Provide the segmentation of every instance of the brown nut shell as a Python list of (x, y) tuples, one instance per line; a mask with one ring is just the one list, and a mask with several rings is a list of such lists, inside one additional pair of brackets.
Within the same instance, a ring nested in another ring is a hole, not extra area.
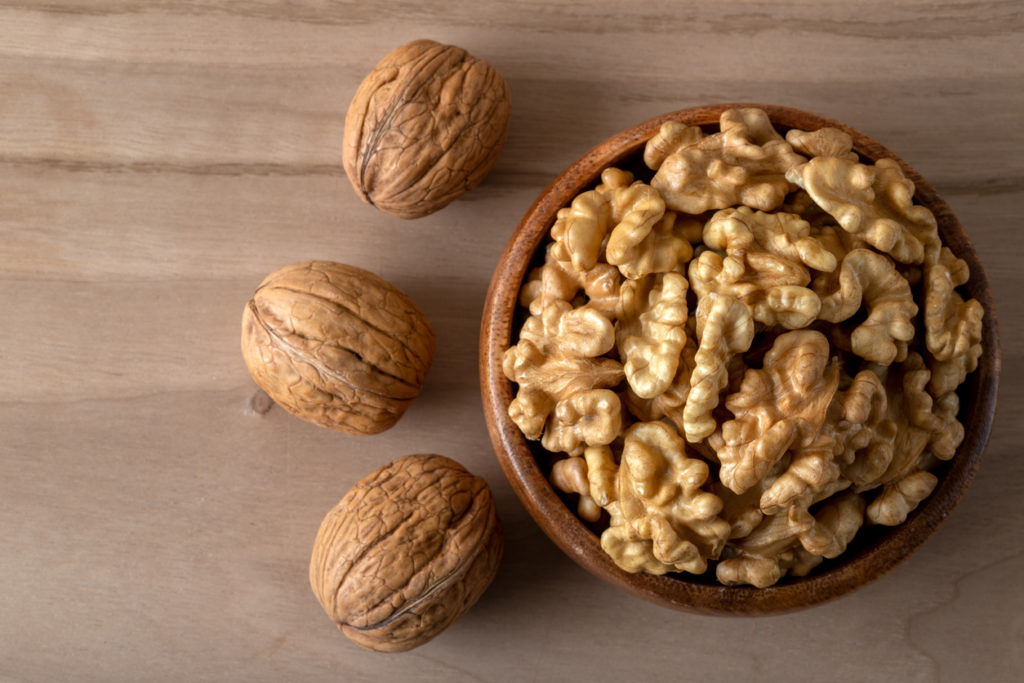
[(350, 434), (375, 434), (392, 427), (419, 394), (434, 353), (435, 337), (427, 318), (405, 293), (378, 276), (353, 266), (324, 261), (310, 261), (282, 267), (266, 277), (245, 307), (242, 322), (242, 353), (253, 379), (272, 399), (293, 415), (316, 424)]
[(346, 116), (343, 155), (344, 168), (359, 197), (385, 212), (403, 218), (419, 218), (438, 210), (478, 184), (493, 166), (505, 141), (509, 122), (510, 92), (507, 83), (493, 67), (460, 48), (422, 39), (403, 45), (385, 56), (359, 86)]
[(479, 599), (496, 574), (503, 548), (503, 533), (489, 488), (483, 479), (473, 475), (455, 461), (437, 454), (407, 455), (375, 471), (355, 485), (324, 518), (315, 541), (310, 564), (310, 584), (318, 600), (343, 634), (364, 648), (384, 652), (404, 651), (422, 645), (451, 625)]

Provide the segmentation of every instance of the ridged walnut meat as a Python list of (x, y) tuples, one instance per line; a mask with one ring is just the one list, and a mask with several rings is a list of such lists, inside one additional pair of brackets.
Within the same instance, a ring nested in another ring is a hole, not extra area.
[(509, 121), (510, 95), (507, 83), (494, 68), (460, 48), (422, 39), (403, 45), (384, 57), (360, 85), (347, 112), (342, 163), (359, 197), (383, 211), (404, 218), (418, 218), (437, 211), (478, 184), (493, 166), (505, 141)]
[[(915, 185), (894, 158), (862, 163), (849, 135), (835, 128), (777, 133), (765, 111), (749, 108), (723, 111), (718, 134), (668, 121), (647, 142), (642, 156), (649, 173), (624, 157), (632, 172), (606, 166), (597, 185), (567, 199), (551, 220), (542, 265), (527, 276), (518, 296), (525, 320), (502, 365), (506, 378), (518, 385), (507, 414), (527, 439), (540, 439), (553, 486), (577, 503), (578, 516), (601, 531), (601, 547), (626, 572), (704, 572), (713, 564), (719, 582), (766, 587), (787, 576), (801, 576), (843, 552), (862, 525), (899, 525), (939, 484), (941, 462), (955, 457), (968, 429), (960, 421), (960, 384), (980, 365), (985, 307), (958, 289), (970, 283), (969, 265), (943, 244), (931, 209), (914, 203)], [(658, 266), (639, 269), (622, 254), (651, 237), (669, 215)], [(677, 458), (675, 443), (683, 437), (690, 449)], [(669, 431), (672, 438), (653, 438), (646, 428)]]
[(304, 420), (349, 434), (375, 434), (393, 426), (420, 392), (433, 357), (435, 338), (427, 318), (405, 293), (376, 275), (352, 266), (323, 261), (311, 261), (282, 267), (266, 277), (244, 309), (242, 324), (242, 354), (255, 381), (277, 404)]
[(484, 480), (471, 474), (457, 462), (439, 455), (407, 455), (373, 472), (353, 487), (323, 520), (314, 544), (310, 567), (310, 584), (322, 607), (347, 637), (366, 649), (387, 652), (408, 650), (428, 642), (457, 620), (479, 599), (496, 574), (503, 548), (503, 534), (490, 492)]

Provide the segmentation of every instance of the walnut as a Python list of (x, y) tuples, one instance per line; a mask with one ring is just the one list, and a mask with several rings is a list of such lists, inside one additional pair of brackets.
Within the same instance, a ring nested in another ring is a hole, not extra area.
[(694, 337), (687, 333), (685, 344), (679, 356), (677, 370), (669, 385), (663, 392), (652, 399), (641, 398), (628, 386), (625, 395), (625, 402), (628, 409), (642, 421), (655, 421), (663, 417), (668, 419), (676, 428), (679, 433), (685, 433), (684, 409), (690, 389), (690, 382), (695, 365), (695, 358), (697, 349)]
[(544, 448), (552, 452), (565, 452), (571, 455), (581, 455), (587, 446), (596, 446), (609, 444), (619, 436), (622, 428), (622, 414), (620, 400), (615, 393), (606, 389), (593, 389), (572, 394), (556, 403), (542, 438)]
[[(639, 182), (626, 187), (617, 187), (612, 189), (608, 198), (612, 209), (611, 216), (615, 226), (609, 236), (606, 252), (608, 262), (616, 266), (631, 262), (630, 258), (637, 247), (651, 232), (654, 226), (661, 221), (665, 213), (665, 205), (658, 192), (648, 185)], [(676, 258), (664, 270), (669, 270), (674, 267)], [(639, 272), (636, 277), (648, 274)]]
[[(834, 558), (842, 553), (864, 522), (865, 502), (861, 495), (849, 491), (829, 498), (814, 514), (814, 524), (800, 536), (801, 545), (810, 554), (827, 558)], [(801, 510), (801, 514), (809, 514)]]
[(859, 495), (848, 492), (831, 498), (813, 515), (800, 508), (792, 508), (787, 512), (766, 517), (750, 534), (733, 542), (732, 556), (720, 562), (715, 569), (719, 581), (727, 585), (749, 584), (758, 587), (771, 586), (788, 573), (797, 576), (805, 575), (825, 558), (833, 558), (842, 553), (863, 524), (865, 503)]
[(890, 159), (879, 159), (872, 167), (847, 159), (828, 157), (815, 157), (807, 163), (791, 168), (785, 177), (807, 191), (817, 204), (835, 218), (844, 229), (862, 238), (876, 248), (902, 263), (934, 263), (941, 245), (934, 216), (926, 207), (913, 204), (914, 183), (905, 177), (896, 162)]
[(578, 495), (577, 514), (583, 519), (590, 522), (595, 522), (600, 518), (601, 508), (595, 501), (591, 494), (586, 460), (582, 457), (574, 456), (553, 463), (550, 480), (554, 487), (564, 492)]
[(887, 468), (878, 477), (858, 487), (862, 490), (884, 485), (883, 491), (869, 509), (869, 516), (875, 523), (886, 524), (886, 520), (896, 520), (893, 524), (899, 523), (932, 489), (925, 486), (931, 479), (920, 475), (921, 465), (933, 456), (943, 460), (952, 458), (964, 435), (964, 428), (956, 419), (957, 399), (935, 402), (926, 390), (931, 374), (920, 355), (912, 352), (899, 369), (887, 369), (883, 377), (889, 392), (888, 417), (897, 428), (892, 443), (892, 457)]
[(294, 415), (325, 427), (352, 434), (375, 434), (391, 428), (419, 394), (434, 354), (435, 338), (427, 318), (406, 294), (381, 278), (356, 267), (325, 261), (311, 261), (283, 267), (266, 276), (245, 308), (242, 320), (242, 353), (253, 379), (273, 400)]
[(789, 510), (805, 510), (822, 494), (829, 495), (836, 487), (840, 489), (848, 487), (849, 483), (840, 479), (841, 469), (835, 458), (835, 439), (827, 433), (820, 433), (817, 437), (808, 444), (793, 449), (791, 457), (784, 471), (771, 482), (762, 495), (759, 504), (762, 511), (767, 514), (776, 514)]
[(762, 251), (819, 271), (832, 272), (836, 267), (837, 259), (811, 232), (810, 224), (798, 215), (781, 211), (768, 213), (742, 206), (716, 212), (704, 227), (704, 241), (708, 246), (725, 252), (731, 257), (740, 258), (752, 252)]
[(729, 555), (715, 567), (717, 580), (726, 585), (748, 584), (761, 588), (775, 584), (793, 567), (799, 565), (804, 558), (800, 555), (799, 535), (811, 528), (813, 521), (786, 514), (767, 516), (748, 535), (732, 541)]
[(746, 490), (743, 494), (736, 494), (719, 480), (714, 480), (709, 488), (723, 501), (723, 509), (720, 516), (731, 524), (730, 539), (742, 538), (749, 535), (761, 522), (764, 518), (759, 502), (764, 489), (759, 485)]
[(486, 481), (469, 473), (459, 463), (439, 455), (408, 455), (376, 470), (354, 486), (325, 517), (316, 536), (310, 564), (310, 584), (317, 599), (343, 634), (364, 648), (384, 652), (408, 650), (428, 642), (457, 620), (479, 599), (496, 574), (503, 549), (503, 533)]
[(677, 273), (666, 273), (639, 281), (629, 280), (622, 286), (620, 298), (620, 319), (617, 326), (618, 345), (624, 362), (624, 371), (630, 387), (638, 397), (649, 399), (657, 397), (668, 389), (676, 373), (682, 352), (687, 340), (686, 325), (688, 314), (686, 301), (687, 283), (685, 277)]
[(794, 129), (789, 130), (786, 134), (785, 138), (795, 151), (809, 157), (821, 156), (826, 157), (837, 157), (855, 161), (859, 159), (858, 155), (852, 151), (853, 141), (850, 135), (836, 128), (826, 127), (811, 132)]
[(834, 438), (836, 445), (836, 460), (840, 462), (842, 476), (856, 486), (864, 486), (881, 477), (891, 463), (893, 455), (893, 444), (897, 430), (895, 422), (889, 418), (887, 392), (879, 377), (871, 369), (864, 369), (852, 378), (847, 386), (838, 391), (831, 405), (824, 429)]
[(975, 365), (980, 352), (983, 311), (981, 304), (973, 299), (966, 302), (954, 289), (969, 281), (969, 268), (964, 260), (956, 258), (948, 248), (942, 247), (937, 263), (928, 267), (926, 275), (924, 314), (927, 347), (933, 358), (942, 363), (960, 357), (974, 358)]
[(872, 523), (887, 526), (893, 526), (903, 523), (910, 512), (933, 491), (938, 481), (934, 475), (925, 471), (917, 470), (906, 475), (900, 479), (884, 486), (881, 492), (867, 508), (867, 517)]
[(611, 217), (614, 227), (609, 234), (606, 247), (606, 259), (608, 263), (617, 266), (625, 277), (634, 280), (652, 273), (664, 273), (689, 260), (693, 252), (692, 246), (682, 233), (688, 227), (686, 222), (681, 222), (678, 231), (676, 227), (677, 213), (665, 211), (665, 205), (656, 190), (640, 181), (625, 187), (612, 187), (607, 195), (612, 210)]
[(494, 164), (506, 139), (510, 108), (509, 86), (494, 68), (460, 48), (420, 39), (402, 46), (385, 56), (359, 86), (346, 115), (343, 155), (344, 169), (360, 198), (381, 210), (402, 218), (417, 218), (437, 211), (481, 182)]
[(733, 355), (749, 350), (754, 334), (754, 325), (747, 306), (732, 296), (710, 293), (701, 298), (696, 311), (698, 347), (683, 416), (685, 439), (693, 444), (713, 434), (716, 424), (711, 412), (718, 405), (719, 394), (728, 382), (728, 363)]
[(676, 213), (665, 211), (665, 205), (658, 192), (643, 182), (632, 182), (632, 174), (612, 167), (602, 172), (602, 185), (576, 196), (570, 206), (559, 211), (551, 232), (554, 243), (549, 254), (556, 260), (570, 263), (581, 274), (600, 268), (606, 263), (617, 266), (624, 276), (630, 279), (638, 279), (652, 273), (668, 272), (691, 257), (693, 250), (685, 235), (692, 221), (682, 221), (676, 226)]
[(609, 446), (600, 446), (585, 448), (584, 457), (589, 488), (589, 494), (598, 506), (607, 507), (618, 499), (616, 491), (616, 482), (619, 467)]
[(733, 295), (748, 306), (755, 321), (771, 325), (781, 325), (789, 329), (805, 327), (817, 317), (821, 304), (818, 295), (805, 287), (811, 280), (807, 266), (822, 270), (833, 270), (836, 265), (835, 257), (814, 238), (809, 236), (809, 225), (794, 214), (754, 212), (747, 207), (717, 211), (705, 225), (703, 238), (706, 245), (717, 251), (705, 251), (689, 265), (689, 276), (694, 290), (700, 298), (709, 292)]
[(685, 443), (669, 426), (659, 422), (634, 424), (626, 433), (616, 484), (615, 500), (607, 506), (611, 518), (609, 528), (601, 535), (601, 545), (622, 569), (630, 572), (645, 571), (656, 574), (672, 571), (684, 571), (699, 574), (706, 570), (708, 560), (717, 558), (730, 534), (731, 524), (718, 516), (723, 504), (717, 496), (700, 488), (709, 479), (708, 465), (701, 460), (685, 456)]
[(578, 195), (572, 202), (570, 207), (560, 210), (555, 224), (551, 230), (551, 236), (554, 241), (553, 249), (555, 258), (561, 261), (570, 261), (576, 270), (585, 271), (594, 268), (597, 264), (609, 231), (613, 225), (612, 220), (611, 205), (603, 191), (592, 190)]
[(699, 126), (690, 126), (674, 121), (669, 121), (662, 124), (658, 133), (646, 143), (644, 153), (644, 162), (651, 170), (658, 170), (667, 157), (687, 147), (697, 144), (705, 136)]
[[(869, 248), (868, 242), (845, 230), (834, 222), (830, 215), (826, 221), (820, 222), (814, 231), (820, 244), (835, 257), (837, 263), (841, 263), (847, 254), (856, 249)], [(835, 282), (839, 275), (839, 270), (835, 269), (833, 271), (818, 273), (814, 280), (824, 279), (829, 282)]]
[(572, 302), (582, 289), (590, 306), (611, 320), (617, 315), (622, 277), (617, 267), (604, 263), (598, 263), (590, 270), (578, 270), (568, 261), (558, 260), (555, 256), (555, 245), (551, 245), (547, 251), (544, 265), (532, 270), (521, 290), (519, 302), (534, 315), (539, 315), (548, 304), (555, 300)]
[[(658, 165), (651, 183), (662, 195), (668, 208), (690, 214), (698, 214), (711, 209), (720, 209), (739, 204), (767, 211), (780, 206), (791, 187), (785, 176), (789, 169), (806, 161), (773, 128), (765, 112), (754, 108), (726, 110), (721, 116), (719, 133), (685, 144), (697, 136), (693, 133), (668, 129), (667, 135), (657, 136), (648, 144), (652, 151), (645, 151), (645, 159)], [(661, 156), (670, 149), (675, 149), (669, 155)]]
[[(887, 365), (898, 359), (900, 352), (899, 342), (909, 342), (915, 335), (913, 319), (919, 309), (914, 302), (909, 283), (897, 271), (891, 259), (868, 249), (854, 249), (843, 257), (838, 276), (833, 283), (820, 278), (814, 282), (821, 300), (820, 319), (832, 322), (842, 322), (857, 313), (863, 305), (868, 311), (867, 319), (860, 323), (853, 332), (851, 338), (852, 351), (868, 361)], [(837, 287), (834, 292), (825, 289), (832, 283)]]
[(529, 439), (538, 439), (559, 402), (579, 392), (616, 386), (623, 378), (622, 365), (611, 358), (596, 358), (614, 346), (614, 332), (611, 322), (596, 310), (586, 306), (574, 310), (569, 302), (554, 300), (538, 315), (531, 316), (523, 325), (518, 344), (507, 350), (502, 361), (505, 376), (519, 384), (519, 391), (509, 407), (509, 415)]
[(826, 417), (826, 412), (838, 385), (838, 369), (835, 363), (830, 363), (828, 340), (820, 333), (809, 329), (781, 334), (764, 357), (764, 369), (747, 369), (740, 391), (727, 397), (724, 405), (736, 416), (722, 425), (721, 431), (712, 435), (711, 443), (721, 464), (719, 476), (722, 483), (736, 493), (741, 494), (766, 476), (787, 451), (805, 449), (815, 443)]

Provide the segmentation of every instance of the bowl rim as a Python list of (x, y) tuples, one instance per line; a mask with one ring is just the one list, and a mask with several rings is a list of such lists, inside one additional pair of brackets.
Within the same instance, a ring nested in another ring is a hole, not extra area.
[[(539, 195), (521, 219), (498, 261), (487, 294), (481, 321), (479, 364), (482, 400), (490, 439), (503, 471), (520, 501), (548, 537), (585, 570), (617, 587), (656, 604), (687, 612), (718, 615), (764, 615), (788, 612), (820, 604), (847, 594), (886, 574), (925, 542), (961, 499), (977, 471), (995, 416), (1001, 360), (996, 312), (985, 273), (963, 226), (927, 181), (898, 156), (868, 136), (838, 121), (791, 107), (749, 103), (724, 103), (677, 110), (657, 116), (610, 136), (567, 167)], [(764, 588), (691, 582), (679, 577), (626, 573), (601, 549), (598, 538), (563, 502), (538, 466), (524, 436), (508, 416), (508, 406), (514, 394), (513, 383), (502, 374), (502, 356), (510, 344), (519, 288), (559, 208), (596, 182), (601, 170), (637, 153), (665, 122), (676, 121), (691, 125), (716, 125), (723, 110), (752, 106), (766, 111), (776, 129), (835, 127), (854, 138), (854, 151), (871, 160), (893, 158), (915, 185), (915, 200), (934, 211), (943, 243), (968, 263), (971, 275), (965, 290), (984, 307), (982, 344), (986, 350), (968, 381), (975, 391), (960, 405), (965, 437), (933, 492), (906, 520), (859, 553), (817, 572)]]

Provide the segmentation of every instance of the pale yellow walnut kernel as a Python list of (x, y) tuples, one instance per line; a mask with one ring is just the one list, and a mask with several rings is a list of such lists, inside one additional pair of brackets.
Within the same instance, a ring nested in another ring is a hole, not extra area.
[(810, 224), (798, 215), (792, 213), (755, 211), (746, 206), (717, 211), (705, 226), (703, 238), (705, 243), (714, 249), (724, 251), (731, 256), (741, 256), (752, 251), (763, 251), (804, 265), (819, 271), (831, 271), (836, 268), (837, 260), (811, 232)]
[(665, 204), (656, 190), (643, 183), (637, 183), (624, 188), (616, 188), (609, 194), (613, 220), (615, 225), (610, 234), (606, 249), (607, 261), (613, 265), (619, 265), (626, 262), (628, 254), (645, 238), (649, 235), (654, 225), (660, 221), (665, 213)]
[(984, 311), (980, 303), (973, 299), (965, 302), (955, 288), (966, 283), (969, 278), (969, 270), (966, 262), (955, 257), (948, 248), (942, 248), (938, 262), (927, 269), (926, 276), (924, 315), (927, 349), (935, 360), (945, 362), (958, 357), (977, 357), (977, 347), (980, 347)]
[(903, 263), (935, 262), (940, 245), (935, 218), (926, 207), (913, 204), (914, 183), (905, 177), (895, 160), (880, 159), (871, 167), (851, 160), (831, 157), (815, 157), (808, 162), (790, 169), (785, 177), (807, 191), (818, 205), (834, 217), (845, 230), (864, 239), (876, 248)]
[(686, 342), (679, 357), (678, 367), (670, 384), (663, 392), (651, 399), (640, 398), (630, 387), (625, 392), (624, 401), (629, 411), (641, 421), (655, 421), (661, 418), (667, 418), (675, 427), (679, 433), (684, 433), (685, 425), (683, 417), (684, 409), (690, 389), (690, 380), (695, 367), (696, 341), (688, 332)]
[(569, 209), (560, 211), (558, 220), (551, 230), (551, 235), (557, 244), (556, 259), (570, 261), (577, 270), (590, 270), (597, 264), (601, 253), (601, 249), (611, 226), (611, 207), (604, 194), (593, 189), (576, 197)]
[[(767, 211), (779, 207), (792, 187), (785, 177), (788, 170), (806, 161), (804, 157), (795, 153), (792, 148), (772, 127), (766, 113), (757, 108), (727, 110), (722, 114), (720, 122), (721, 132), (678, 147), (662, 160), (651, 183), (662, 195), (668, 208), (690, 214), (699, 214), (711, 209), (721, 209), (740, 204)], [(652, 159), (657, 161), (661, 151), (652, 154)]]
[(667, 157), (686, 147), (693, 145), (700, 141), (704, 136), (699, 126), (690, 126), (674, 121), (668, 121), (661, 125), (658, 133), (647, 142), (644, 151), (644, 163), (653, 170), (657, 170)]
[(929, 452), (940, 459), (949, 459), (954, 453), (964, 435), (962, 426), (951, 411), (955, 406), (943, 403), (937, 412), (934, 401), (926, 390), (931, 374), (920, 355), (912, 352), (904, 364), (885, 369), (883, 378), (888, 394), (888, 418), (895, 426), (896, 431), (892, 444), (892, 458), (886, 470), (878, 477), (862, 484), (859, 488), (864, 490), (897, 481), (919, 469), (919, 465)]
[(607, 446), (586, 448), (584, 452), (584, 458), (587, 465), (587, 472), (590, 494), (598, 505), (605, 508), (619, 499), (616, 490), (616, 481), (618, 473), (618, 465), (615, 460), (611, 448)]
[(836, 460), (840, 462), (842, 476), (856, 486), (862, 486), (879, 478), (892, 462), (893, 446), (897, 430), (896, 425), (888, 416), (888, 396), (885, 388), (878, 376), (870, 368), (859, 372), (843, 390), (837, 392), (830, 409), (825, 428), (836, 441)]
[(867, 507), (867, 516), (871, 523), (888, 526), (893, 526), (903, 523), (909, 514), (934, 490), (938, 480), (933, 474), (925, 471), (915, 471), (896, 481), (883, 487), (882, 493)]
[(733, 556), (720, 562), (715, 569), (718, 580), (727, 585), (747, 584), (762, 588), (775, 584), (788, 573), (797, 576), (805, 575), (825, 558), (836, 557), (844, 551), (863, 523), (864, 517), (864, 501), (855, 493), (844, 493), (829, 500), (814, 516), (802, 508), (792, 508), (787, 512), (765, 517), (761, 524), (748, 535), (732, 542), (729, 550)]
[(620, 400), (614, 392), (606, 389), (594, 389), (577, 393), (558, 401), (555, 405), (542, 438), (544, 448), (553, 452), (564, 452), (573, 455), (581, 455), (586, 447), (607, 445), (617, 438), (622, 429), (622, 414)]
[(833, 496), (820, 506), (813, 516), (814, 521), (799, 537), (802, 546), (808, 553), (830, 559), (838, 556), (843, 553), (850, 542), (864, 523), (866, 503), (862, 497), (854, 492), (847, 491), (838, 495)]
[(811, 278), (808, 267), (820, 270), (835, 269), (836, 259), (818, 240), (810, 235), (810, 225), (794, 214), (755, 212), (746, 207), (718, 211), (704, 226), (703, 242), (714, 250), (705, 251), (689, 264), (689, 275), (692, 287), (700, 298), (711, 292), (735, 296), (748, 306), (755, 321), (795, 329), (809, 325), (818, 315), (821, 305), (818, 295), (806, 287)]
[(710, 475), (705, 462), (685, 456), (685, 442), (670, 427), (660, 422), (634, 424), (626, 433), (617, 481), (617, 500), (609, 506), (610, 526), (601, 536), (601, 545), (624, 570), (661, 574), (672, 571), (683, 571), (699, 574), (706, 570), (708, 560), (717, 558), (729, 536), (731, 525), (718, 516), (723, 504), (717, 496), (701, 488)]
[[(686, 324), (688, 313), (686, 302), (687, 282), (681, 274), (667, 273), (652, 281), (650, 290), (631, 281), (623, 285), (623, 310), (625, 319), (627, 308), (635, 323), (623, 325), (620, 329), (619, 349), (624, 361), (624, 370), (631, 389), (641, 398), (654, 398), (668, 389), (677, 370), (681, 352), (686, 343)], [(635, 288), (637, 296), (631, 296)]]
[(576, 269), (570, 261), (561, 261), (556, 258), (553, 244), (547, 251), (544, 265), (531, 271), (520, 292), (519, 303), (534, 315), (540, 315), (546, 306), (554, 301), (572, 302), (582, 290), (590, 307), (611, 320), (616, 316), (622, 276), (617, 268), (605, 263), (597, 263), (593, 268), (583, 271)]
[(867, 249), (856, 249), (845, 255), (841, 263), (835, 291), (829, 292), (823, 288), (828, 285), (820, 280), (815, 282), (821, 301), (820, 318), (831, 322), (841, 322), (851, 317), (864, 306), (868, 311), (868, 317), (851, 334), (852, 351), (868, 361), (887, 365), (896, 360), (899, 353), (897, 342), (909, 342), (915, 335), (913, 320), (919, 308), (914, 302), (909, 283), (897, 272), (892, 261), (884, 255)]
[(844, 488), (847, 484), (840, 481), (840, 465), (834, 458), (835, 444), (833, 437), (826, 433), (819, 433), (817, 437), (809, 444), (795, 448), (788, 466), (782, 474), (775, 479), (763, 494), (759, 502), (762, 511), (767, 514), (778, 514), (788, 510), (806, 510), (822, 492), (829, 491), (832, 486), (838, 483)]
[(794, 150), (808, 157), (837, 157), (854, 161), (859, 159), (858, 155), (852, 151), (853, 141), (850, 135), (836, 128), (826, 127), (813, 131), (805, 131), (794, 129), (788, 131), (785, 137), (786, 141), (790, 143)]
[(770, 586), (778, 582), (798, 560), (799, 535), (811, 527), (813, 519), (781, 514), (766, 517), (749, 535), (730, 543), (729, 550), (732, 556), (722, 560), (716, 565), (716, 575), (719, 581), (727, 586), (747, 584), (762, 588)]
[(574, 394), (592, 389), (613, 387), (623, 379), (622, 365), (616, 360), (600, 357), (614, 346), (614, 332), (611, 322), (595, 310), (573, 309), (568, 302), (554, 301), (545, 308), (541, 315), (528, 318), (521, 331), (519, 343), (506, 351), (503, 360), (504, 375), (519, 385), (518, 394), (509, 407), (509, 415), (529, 439), (538, 439), (558, 401)]
[(696, 333), (699, 344), (695, 359), (695, 367), (691, 376), (690, 387), (683, 415), (686, 440), (692, 443), (700, 441), (714, 433), (716, 423), (711, 413), (718, 404), (720, 392), (728, 383), (728, 362), (733, 355), (744, 352), (750, 348), (754, 334), (753, 320), (746, 305), (731, 296), (710, 293), (700, 299), (696, 313), (697, 323)]
[(765, 356), (763, 369), (747, 369), (740, 391), (727, 397), (725, 405), (736, 417), (722, 425), (721, 432), (713, 435), (711, 442), (721, 464), (719, 476), (725, 485), (739, 495), (761, 480), (788, 450), (807, 448), (815, 441), (826, 417), (826, 412), (838, 385), (838, 367), (830, 362), (828, 341), (820, 332), (804, 330), (781, 334)]
[(577, 514), (583, 519), (589, 522), (595, 522), (600, 518), (601, 508), (590, 495), (590, 487), (587, 475), (587, 464), (583, 458), (574, 456), (555, 462), (552, 468), (550, 480), (554, 487), (564, 492), (578, 495)]

